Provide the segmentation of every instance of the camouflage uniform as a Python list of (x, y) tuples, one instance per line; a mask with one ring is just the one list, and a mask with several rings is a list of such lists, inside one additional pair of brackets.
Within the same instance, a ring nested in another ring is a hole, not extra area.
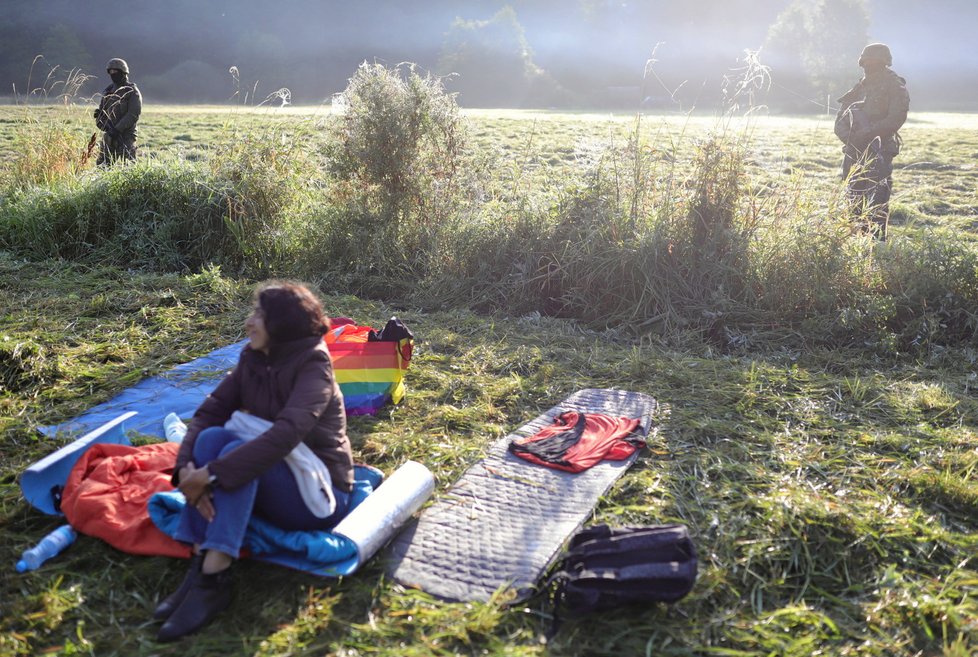
[(872, 44), (865, 48), (859, 62), (866, 70), (866, 76), (838, 100), (841, 104), (836, 121), (836, 133), (844, 143), (843, 177), (847, 180), (850, 199), (855, 203), (860, 214), (868, 208), (871, 224), (867, 227), (877, 238), (886, 239), (892, 183), (893, 158), (899, 153), (901, 144), (898, 131), (906, 120), (909, 108), (909, 97), (905, 80), (890, 69), (891, 59), (889, 49), (882, 44)]
[(98, 165), (107, 165), (120, 158), (128, 160), (135, 160), (136, 152), (137, 123), (142, 109), (142, 97), (136, 85), (128, 80), (128, 66), (123, 59), (111, 59), (107, 65), (107, 70), (120, 70), (126, 75), (122, 81), (114, 81), (104, 89), (99, 106), (94, 112), (97, 128), (103, 132), (101, 147), (97, 162)]

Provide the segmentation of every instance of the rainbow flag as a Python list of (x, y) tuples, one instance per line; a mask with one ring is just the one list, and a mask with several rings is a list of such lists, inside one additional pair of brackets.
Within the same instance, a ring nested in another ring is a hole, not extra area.
[(334, 372), (344, 397), (347, 416), (372, 414), (388, 403), (399, 403), (405, 395), (404, 376), (410, 362), (413, 350), (413, 339), (405, 338), (395, 341), (368, 341), (367, 335), (374, 330), (370, 327), (344, 324), (332, 329), (325, 338), (333, 363)]

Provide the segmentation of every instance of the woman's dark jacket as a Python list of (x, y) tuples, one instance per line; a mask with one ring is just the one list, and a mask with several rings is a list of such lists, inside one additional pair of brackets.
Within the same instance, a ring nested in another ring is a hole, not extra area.
[(272, 346), (268, 355), (245, 346), (236, 366), (199, 407), (190, 423), (177, 457), (174, 476), (175, 483), (183, 466), (192, 461), (194, 443), (200, 431), (209, 427), (222, 426), (236, 409), (244, 411), (275, 423), (267, 432), (207, 464), (209, 472), (217, 477), (217, 486), (231, 490), (258, 477), (271, 466), (280, 461), (302, 440), (328, 467), (334, 487), (350, 492), (353, 484), (353, 464), (350, 444), (346, 434), (346, 418), (342, 395), (336, 381), (327, 348), (321, 338), (314, 336)]

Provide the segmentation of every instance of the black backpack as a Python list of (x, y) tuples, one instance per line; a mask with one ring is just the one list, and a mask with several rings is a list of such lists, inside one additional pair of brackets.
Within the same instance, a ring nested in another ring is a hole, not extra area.
[(691, 590), (697, 576), (697, 559), (696, 550), (684, 525), (673, 524), (647, 527), (612, 528), (606, 525), (598, 525), (582, 530), (572, 538), (567, 550), (550, 582), (557, 584), (554, 594), (554, 633), (559, 623), (558, 617), (563, 614), (574, 616), (593, 611), (605, 610), (632, 603), (676, 602)]

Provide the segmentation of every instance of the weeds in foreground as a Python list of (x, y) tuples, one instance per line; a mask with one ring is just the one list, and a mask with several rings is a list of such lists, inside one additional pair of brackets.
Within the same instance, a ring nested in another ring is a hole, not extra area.
[(310, 173), (310, 159), (300, 146), (310, 126), (299, 124), (291, 130), (229, 131), (214, 149), (208, 162), (212, 176), (209, 187), (225, 210), (222, 231), (217, 231), (234, 239), (224, 252), (225, 256), (216, 260), (244, 269), (254, 276), (267, 277), (286, 269), (295, 250), (303, 248), (296, 244), (295, 218), (306, 212), (307, 194), (315, 179)]

